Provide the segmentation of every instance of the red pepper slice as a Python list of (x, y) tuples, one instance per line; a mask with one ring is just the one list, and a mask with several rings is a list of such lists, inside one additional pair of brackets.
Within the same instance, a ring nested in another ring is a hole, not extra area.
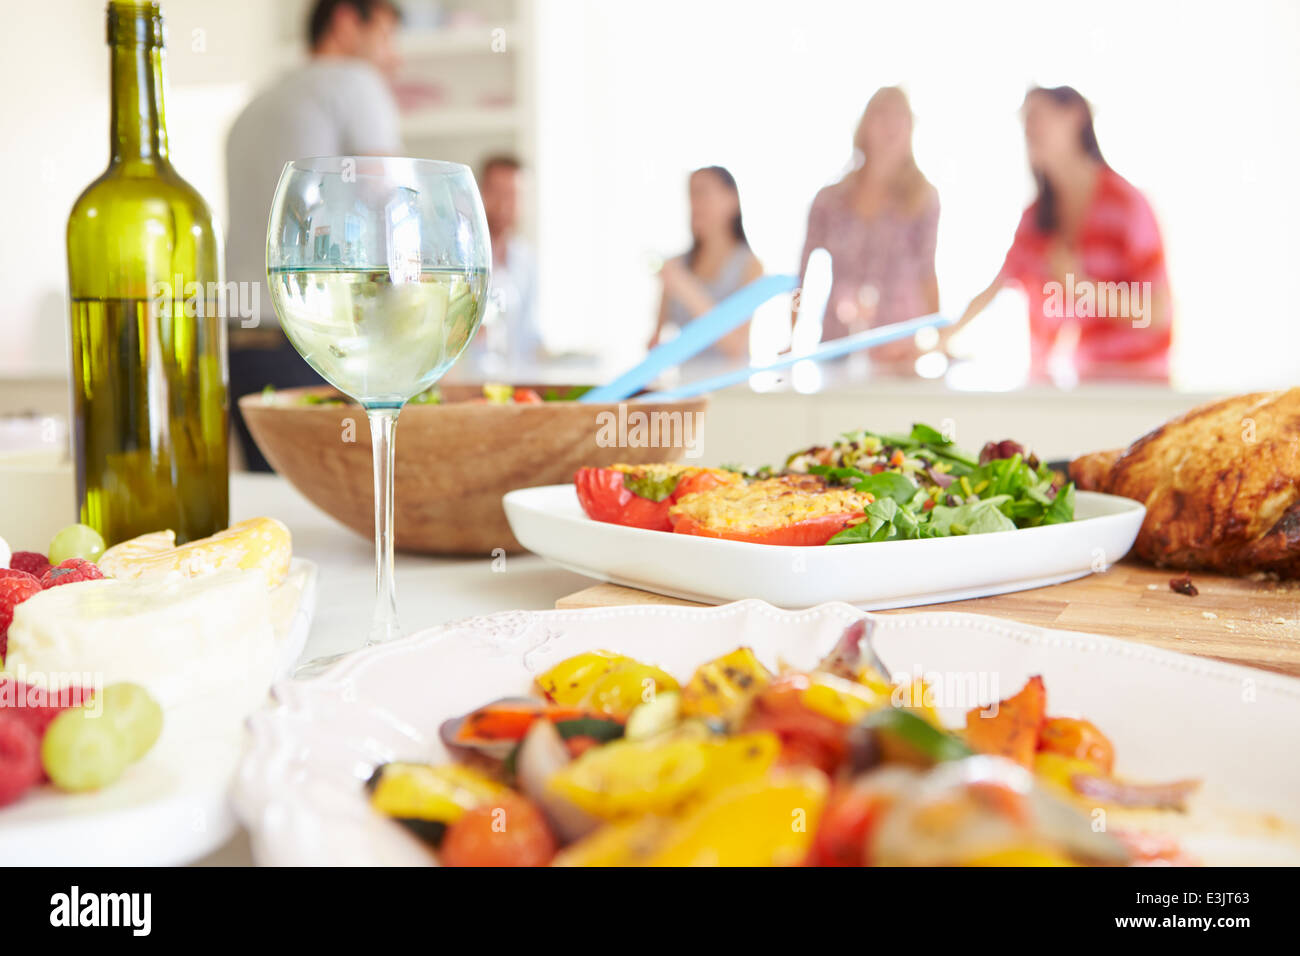
[(466, 715), (456, 734), (456, 739), (463, 742), (497, 740), (521, 740), (536, 719), (545, 717), (553, 722), (577, 719), (586, 714), (579, 708), (524, 701), (501, 701), (480, 708)]
[(624, 472), (611, 468), (585, 467), (576, 472), (574, 480), (580, 505), (588, 516), (595, 520), (651, 530), (673, 531), (668, 515), (670, 506), (685, 495), (715, 487), (726, 482), (726, 478), (710, 471), (686, 472), (678, 481), (672, 493), (665, 499), (657, 502), (637, 495), (624, 485)]

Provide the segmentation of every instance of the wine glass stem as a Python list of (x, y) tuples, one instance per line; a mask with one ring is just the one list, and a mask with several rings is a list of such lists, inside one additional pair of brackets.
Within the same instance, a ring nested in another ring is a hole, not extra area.
[(372, 441), (374, 476), (376, 573), (376, 600), (368, 644), (375, 644), (401, 636), (397, 617), (394, 575), (394, 449), (396, 424), (400, 407), (373, 407), (367, 409)]

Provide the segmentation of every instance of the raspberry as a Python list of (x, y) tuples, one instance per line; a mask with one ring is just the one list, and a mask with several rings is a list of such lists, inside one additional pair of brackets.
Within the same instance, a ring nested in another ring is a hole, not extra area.
[(0, 806), (12, 803), (42, 779), (43, 773), (40, 757), (40, 743), (35, 733), (22, 721), (8, 713), (0, 713)]
[(19, 718), (40, 739), (51, 721), (64, 710), (85, 704), (93, 698), (95, 691), (74, 685), (70, 685), (51, 692), (40, 686), (26, 684), (8, 677), (0, 676), (0, 720), (7, 716)]
[(0, 569), (0, 660), (7, 654), (8, 631), (12, 621), (14, 607), (42, 590), (41, 582), (32, 575), (20, 570)]
[(27, 551), (17, 551), (12, 554), (9, 568), (26, 572), (34, 576), (39, 580), (52, 566), (45, 555), (37, 552)]
[(104, 577), (98, 566), (81, 558), (69, 558), (46, 572), (40, 580), (40, 584), (45, 588), (76, 582), (101, 579)]

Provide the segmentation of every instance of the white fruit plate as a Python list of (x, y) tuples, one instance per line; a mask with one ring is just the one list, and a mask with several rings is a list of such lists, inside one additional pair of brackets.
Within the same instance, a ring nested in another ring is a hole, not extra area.
[(1130, 499), (1090, 492), (1077, 493), (1075, 522), (978, 535), (819, 547), (789, 547), (747, 543), (640, 529), (591, 520), (580, 508), (573, 485), (554, 485), (511, 491), (502, 500), (513, 534), (525, 548), (565, 568), (597, 579), (704, 603), (720, 603), (757, 596), (779, 607), (802, 608), (830, 601), (844, 601), (869, 610), (933, 604), (1036, 588), (1085, 576), (1121, 559), (1133, 545), (1145, 514), (1144, 506)]
[[(0, 809), (0, 864), (66, 866), (177, 865), (198, 859), (230, 840), (238, 826), (230, 806), (229, 792), (244, 743), (244, 723), (239, 715), (209, 713), (195, 706), (182, 718), (167, 714), (162, 738), (148, 754), (111, 786), (89, 794), (64, 794), (47, 785)], [(305, 646), (316, 602), (317, 566), (307, 559), (294, 558), (287, 579), (271, 594), (279, 678), (290, 675)]]
[[(569, 655), (604, 648), (655, 663), (684, 681), (698, 664), (745, 644), (768, 665), (811, 666), (829, 650), (847, 623), (863, 613), (842, 602), (794, 612), (750, 600), (715, 608), (644, 606), (566, 611), (510, 612), (448, 624), (351, 655), (314, 680), (278, 683), (272, 692), (277, 703), (250, 717), (250, 744), (235, 787), (235, 809), (250, 831), (256, 861), (271, 865), (428, 865), (434, 859), (417, 840), (369, 807), (362, 786), (377, 764), (400, 759), (446, 761), (437, 731), (442, 721), (498, 698), (528, 693), (534, 677)], [(1117, 748), (1117, 774), (1143, 782), (1199, 777), (1204, 782), (1188, 815), (1161, 814), (1182, 832), (1183, 846), (1208, 862), (1294, 863), (1300, 860), (1300, 764), (1293, 755), (1300, 729), (1300, 680), (1091, 635), (1042, 629), (968, 614), (931, 612), (875, 618), (874, 646), (893, 675), (925, 675), (947, 701), (940, 713), (957, 722), (964, 709), (1012, 694), (1033, 674), (1043, 674), (1051, 714), (1085, 714), (1110, 736)]]

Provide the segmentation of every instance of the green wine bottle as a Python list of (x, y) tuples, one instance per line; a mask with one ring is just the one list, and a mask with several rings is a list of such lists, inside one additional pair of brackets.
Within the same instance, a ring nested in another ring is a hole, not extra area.
[(111, 1), (107, 13), (108, 43), (112, 51), (110, 165), (78, 198), (68, 220), (67, 243), (70, 291), (73, 410), (80, 521), (97, 529), (109, 545), (149, 531), (172, 529), (179, 543), (211, 534), (228, 526), (227, 389), (226, 331), (219, 303), (222, 298), (221, 242), (212, 214), (198, 192), (178, 175), (169, 161), (164, 116), (164, 35), (159, 3)]

